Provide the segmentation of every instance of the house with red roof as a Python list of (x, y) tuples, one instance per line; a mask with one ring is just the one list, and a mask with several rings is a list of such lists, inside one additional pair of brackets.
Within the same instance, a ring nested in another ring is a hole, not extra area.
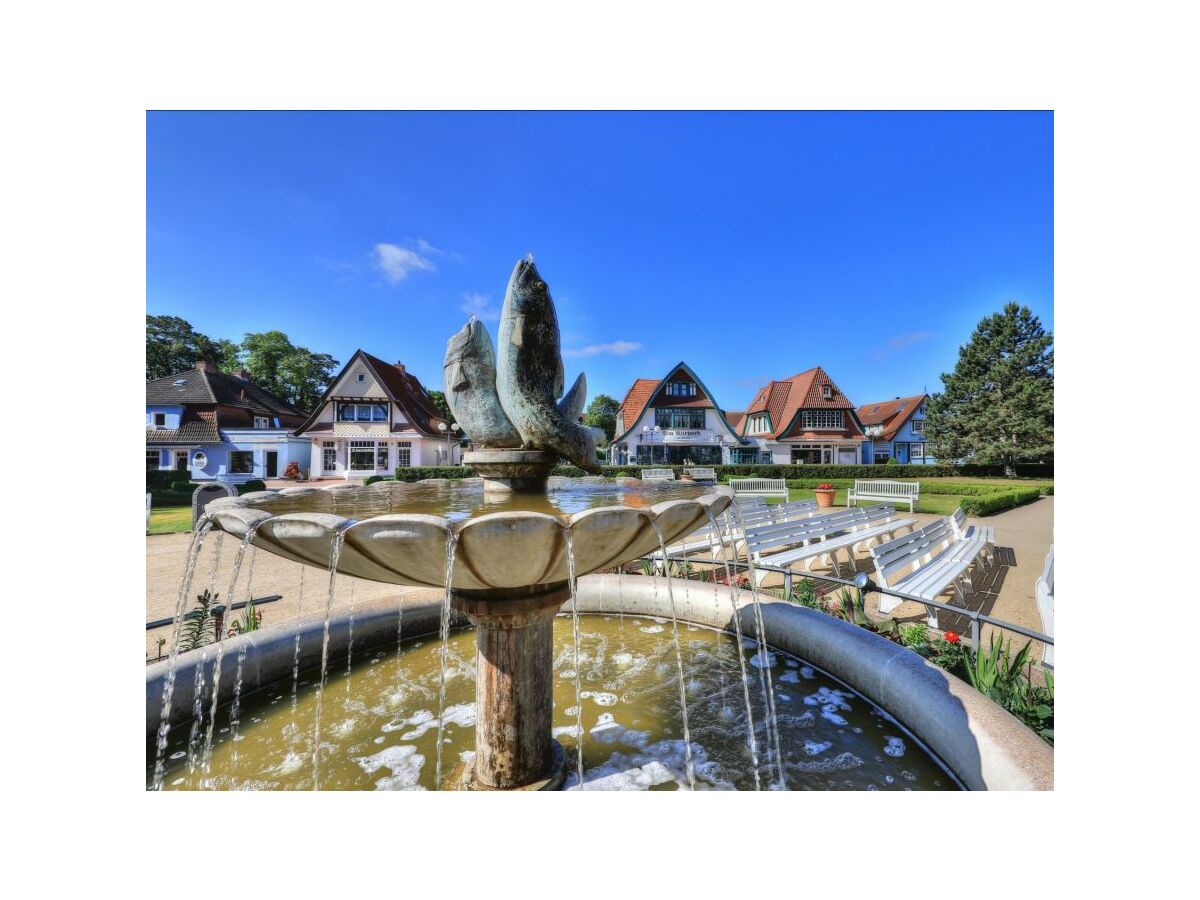
[(329, 386), (313, 414), (296, 429), (296, 435), (312, 440), (310, 478), (353, 478), (395, 474), (397, 469), (414, 466), (457, 465), (460, 457), (459, 440), (420, 381), (400, 362), (390, 364), (359, 349)]
[(858, 418), (854, 407), (825, 371), (818, 366), (782, 380), (772, 380), (759, 391), (746, 411), (728, 414), (738, 420), (738, 434), (757, 449), (758, 459), (750, 461), (787, 464), (850, 465), (870, 462), (871, 444)]
[(756, 461), (744, 458), (744, 451), (755, 452), (737, 433), (722, 411), (711, 393), (686, 363), (680, 361), (661, 379), (637, 378), (626, 394), (617, 411), (616, 433), (609, 447), (609, 462), (613, 465), (694, 465), (707, 466)]
[(928, 394), (905, 397), (897, 397), (891, 400), (865, 404), (857, 409), (857, 413), (866, 433), (872, 440), (872, 458), (875, 463), (886, 463), (890, 458), (905, 464), (935, 464), (936, 460), (928, 453), (925, 434)]

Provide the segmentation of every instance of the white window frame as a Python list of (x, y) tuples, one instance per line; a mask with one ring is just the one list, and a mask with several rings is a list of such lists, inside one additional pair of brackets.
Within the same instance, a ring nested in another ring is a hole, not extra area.
[[(254, 451), (234, 450), (229, 450), (229, 465), (228, 470), (230, 475), (252, 475), (256, 474), (257, 465), (255, 457)], [(236, 471), (234, 467), (234, 455), (249, 455), (249, 469), (246, 471)]]
[(376, 449), (375, 458), (377, 471), (381, 470), (385, 471), (390, 468), (390, 455), (388, 442), (384, 441), (380, 441), (376, 443)]
[(823, 384), (822, 387), (822, 393), (823, 399), (828, 400), (833, 400), (833, 387), (829, 384)]
[[(384, 423), (388, 422), (388, 405), (384, 403), (339, 403), (335, 412), (337, 422)], [(354, 411), (353, 418), (348, 418), (344, 415), (352, 407)], [(382, 417), (376, 417), (374, 410), (382, 410)], [(362, 415), (366, 410), (367, 416)]]
[(166, 412), (152, 412), (152, 419), (154, 430), (166, 429)]
[(922, 419), (914, 419), (911, 423), (913, 434), (925, 434), (925, 429), (926, 421)]
[[(161, 470), (161, 450), (155, 450), (147, 449), (146, 453), (147, 463), (147, 471), (156, 470)], [(149, 465), (152, 453), (154, 457), (154, 466)]]
[(259, 416), (254, 416), (254, 429), (267, 429), (271, 427), (271, 420), (269, 417)]
[(802, 410), (801, 415), (801, 424), (803, 428), (817, 430), (840, 430), (845, 428), (844, 410)]
[(360, 384), (365, 383), (366, 379), (366, 374), (361, 372), (356, 374), (356, 382)]
[(666, 384), (666, 396), (673, 397), (693, 397), (698, 393), (694, 382), (671, 381)]
[(411, 442), (407, 441), (395, 442), (396, 452), (396, 458), (395, 467), (396, 469), (412, 467), (411, 448)]
[(337, 472), (337, 451), (336, 442), (332, 441), (322, 441), (322, 472)]
[(909, 459), (924, 459), (925, 457), (926, 444), (923, 442), (917, 442), (909, 444)]
[[(376, 442), (368, 440), (352, 440), (347, 443), (347, 470), (354, 472), (376, 471)], [(356, 455), (360, 456), (367, 453), (370, 464), (365, 466), (361, 465), (356, 465), (355, 460)]]

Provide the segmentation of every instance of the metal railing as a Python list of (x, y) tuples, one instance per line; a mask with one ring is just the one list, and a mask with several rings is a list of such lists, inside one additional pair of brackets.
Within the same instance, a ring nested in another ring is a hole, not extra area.
[[(714, 572), (728, 563), (730, 569), (741, 569), (780, 574), (783, 578), (783, 600), (792, 597), (795, 578), (818, 580), (857, 589), (865, 595), (872, 592), (888, 595), (967, 618), (970, 622), (970, 644), (978, 650), (981, 646), (981, 629), (985, 624), (1001, 630), (1015, 633), (1050, 646), (1055, 645), (1053, 636), (975, 611), (936, 600), (932, 600), (877, 585), (867, 573), (860, 573), (852, 580), (811, 572), (798, 573), (789, 568), (758, 563), (751, 564), (743, 559), (727, 560), (704, 560), (680, 554), (668, 554), (665, 559), (667, 565), (672, 562), (691, 564), (712, 562)], [(641, 557), (639, 561), (646, 561), (656, 566), (664, 565), (664, 555), (660, 552)]]
[[(232, 604), (231, 610), (239, 610), (245, 608), (251, 601), (256, 606), (278, 601), (282, 599), (282, 595), (271, 595), (246, 601), (239, 601)], [(171, 625), (174, 621), (173, 617), (147, 621), (146, 626), (147, 631)], [(223, 618), (227, 610), (224, 604), (211, 607), (209, 614), (219, 620)], [(200, 618), (200, 613), (194, 609), (185, 613), (183, 620)]]

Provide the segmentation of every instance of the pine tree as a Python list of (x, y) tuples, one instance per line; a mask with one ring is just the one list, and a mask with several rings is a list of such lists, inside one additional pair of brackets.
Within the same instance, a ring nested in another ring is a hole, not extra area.
[(927, 438), (931, 455), (946, 462), (962, 459), (976, 463), (1003, 464), (1011, 474), (1015, 462), (1049, 460), (1053, 454), (1053, 338), (1028, 308), (1009, 302), (1001, 313), (984, 318), (976, 327), (969, 342), (960, 348), (960, 356), (953, 372), (941, 376), (945, 390), (931, 397), (928, 407)]

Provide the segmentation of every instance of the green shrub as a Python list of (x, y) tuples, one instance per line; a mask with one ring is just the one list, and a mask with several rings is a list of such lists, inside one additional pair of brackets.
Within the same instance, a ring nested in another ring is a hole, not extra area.
[(245, 482), (238, 487), (239, 494), (243, 494), (258, 491), (263, 491), (267, 489), (264, 481), (257, 479), (252, 479)]
[(823, 610), (824, 606), (813, 580), (808, 578), (803, 578), (793, 588), (791, 596), (787, 599), (793, 602), (809, 608)]
[(453, 480), (476, 476), (474, 470), (464, 466), (422, 466), (398, 469), (392, 480), (408, 482), (413, 482), (431, 478), (449, 479)]
[(179, 490), (173, 486), (179, 484), (188, 484), (191, 480), (190, 470), (151, 470), (146, 472), (146, 482), (147, 492), (153, 493), (157, 490)]
[(375, 475), (369, 477), (364, 480), (364, 485), (370, 485), (381, 481), (388, 480), (386, 476)]
[(929, 648), (929, 639), (927, 626), (919, 623), (912, 623), (900, 626), (899, 631), (901, 644), (910, 649), (920, 652)]
[(1037, 487), (1022, 488), (1005, 489), (984, 495), (964, 498), (961, 504), (964, 514), (971, 516), (985, 516), (1036, 500), (1041, 496), (1041, 489)]

